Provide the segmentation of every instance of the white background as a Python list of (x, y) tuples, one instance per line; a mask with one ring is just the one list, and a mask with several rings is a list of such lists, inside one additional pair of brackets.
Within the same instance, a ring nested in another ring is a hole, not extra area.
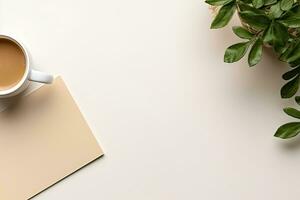
[[(69, 0), (0, 0), (0, 32), (10, 33), (20, 39), (28, 48), (33, 58), (33, 65), (38, 69), (62, 75), (98, 140), (104, 149), (106, 156), (34, 198), (38, 200), (96, 200), (100, 199), (111, 200), (127, 199), (132, 200), (200, 199), (207, 200), (298, 200), (300, 196), (300, 137), (289, 141), (283, 141), (272, 137), (278, 126), (290, 120), (282, 111), (283, 106), (296, 104), (291, 100), (280, 100), (279, 89), (284, 83), (280, 77), (288, 68), (273, 58), (272, 51), (266, 49), (262, 62), (254, 68), (248, 68), (246, 60), (230, 65), (222, 63), (224, 51), (232, 43), (240, 41), (232, 32), (230, 27), (219, 30), (209, 30), (212, 17), (207, 5), (201, 0)], [(236, 18), (230, 25), (237, 24)]]

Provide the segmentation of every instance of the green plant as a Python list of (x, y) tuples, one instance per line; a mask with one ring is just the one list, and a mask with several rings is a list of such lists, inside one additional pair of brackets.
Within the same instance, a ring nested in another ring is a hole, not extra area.
[[(279, 60), (285, 62), (290, 66), (291, 70), (283, 74), (282, 78), (288, 82), (281, 88), (281, 98), (291, 98), (296, 94), (299, 88), (300, 80), (300, 0), (206, 0), (205, 2), (211, 5), (219, 8), (218, 12), (211, 25), (211, 29), (217, 29), (226, 26), (233, 16), (236, 10), (243, 26), (234, 26), (232, 29), (235, 35), (245, 41), (232, 45), (226, 49), (224, 57), (224, 62), (231, 63), (238, 61), (245, 56), (248, 50), (248, 63), (250, 68), (260, 62), (262, 56), (263, 46), (272, 47)], [(285, 139), (293, 137), (300, 133), (300, 122), (293, 122), (281, 126), (274, 136)], [(300, 119), (300, 111), (292, 108), (285, 108), (284, 111), (289, 115)], [(296, 100), (300, 106), (300, 97), (296, 97)]]
[[(282, 125), (281, 127), (279, 127), (275, 134), (275, 136), (281, 138), (285, 139), (294, 137), (300, 133), (300, 122), (293, 122)], [(296, 109), (288, 107), (286, 108), (284, 108), (284, 112), (288, 115), (295, 118), (300, 119), (300, 111)], [(300, 105), (300, 96), (297, 96), (295, 99), (298, 105)]]

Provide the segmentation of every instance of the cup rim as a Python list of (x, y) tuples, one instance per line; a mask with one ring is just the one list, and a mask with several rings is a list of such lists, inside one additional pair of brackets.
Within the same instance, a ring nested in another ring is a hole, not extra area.
[(14, 86), (8, 89), (4, 90), (0, 90), (0, 96), (5, 96), (15, 92), (25, 84), (28, 79), (29, 73), (29, 57), (28, 53), (25, 48), (24, 45), (17, 40), (16, 41), (15, 37), (9, 36), (4, 34), (0, 34), (0, 39), (6, 39), (16, 44), (22, 51), (25, 58), (25, 71), (23, 76), (21, 80)]

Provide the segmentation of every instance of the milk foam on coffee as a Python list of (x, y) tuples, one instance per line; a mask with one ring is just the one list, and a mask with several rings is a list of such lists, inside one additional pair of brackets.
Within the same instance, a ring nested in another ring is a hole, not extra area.
[(6, 90), (11, 88), (18, 84), (21, 80), (25, 72), (26, 67), (25, 58), (24, 54), (22, 50), (18, 45), (11, 41), (7, 39), (0, 39), (0, 90)]

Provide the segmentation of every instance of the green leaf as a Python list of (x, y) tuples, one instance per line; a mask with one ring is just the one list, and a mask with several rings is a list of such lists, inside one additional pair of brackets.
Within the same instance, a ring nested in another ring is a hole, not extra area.
[(274, 38), (274, 32), (273, 21), (265, 31), (264, 30), (263, 41), (264, 43), (268, 43), (272, 45)]
[(235, 2), (232, 2), (226, 5), (222, 6), (217, 15), (213, 21), (211, 25), (211, 29), (214, 29), (221, 28), (227, 25), (232, 17), (236, 9), (236, 7)]
[(279, 127), (274, 136), (277, 137), (284, 139), (286, 139), (294, 137), (298, 135), (300, 131), (300, 122), (291, 122), (293, 123), (288, 123), (283, 125), (280, 127)]
[(293, 56), (292, 54), (291, 57), (290, 56), (287, 60), (287, 62), (291, 63), (299, 59), (300, 57), (300, 52), (294, 52)]
[(252, 0), (252, 3), (255, 8), (259, 8), (263, 6), (264, 4), (264, 0)]
[(288, 107), (289, 108), (284, 108), (284, 112), (288, 115), (295, 118), (300, 119), (300, 111), (296, 109)]
[(300, 59), (297, 59), (297, 60), (289, 63), (290, 67), (294, 68), (300, 66)]
[(296, 6), (290, 10), (283, 16), (281, 20), (278, 20), (278, 21), (286, 26), (290, 27), (291, 28), (296, 28), (300, 27), (300, 6)]
[(255, 42), (250, 51), (248, 58), (248, 62), (250, 67), (254, 66), (255, 65), (261, 60), (262, 54), (263, 43), (261, 38), (258, 38)]
[(264, 0), (264, 4), (265, 6), (270, 5), (277, 3), (277, 0)]
[(300, 26), (300, 17), (297, 17), (295, 16), (284, 20), (280, 20), (281, 23), (290, 28), (299, 28)]
[(274, 24), (274, 33), (275, 37), (273, 43), (275, 51), (279, 53), (283, 53), (282, 52), (285, 48), (287, 44), (289, 37), (288, 29), (283, 25), (275, 21)]
[(233, 1), (234, 0), (206, 0), (205, 2), (208, 4), (215, 6), (218, 6), (225, 5)]
[(265, 14), (258, 14), (257, 12), (247, 11), (241, 11), (239, 14), (242, 20), (246, 23), (253, 27), (260, 29), (262, 29), (267, 28), (271, 21), (270, 20)]
[(287, 59), (293, 55), (293, 52), (297, 46), (298, 44), (299, 46), (300, 41), (298, 40), (293, 40), (293, 41), (289, 43), (285, 51), (285, 52), (282, 53), (279, 58), (282, 61), (287, 62)]
[(235, 34), (239, 37), (243, 39), (251, 39), (254, 35), (244, 28), (240, 26), (233, 26), (232, 29)]
[(285, 80), (289, 80), (295, 77), (295, 76), (300, 74), (300, 67), (298, 67), (294, 69), (290, 71), (289, 71), (282, 75), (282, 78)]
[(282, 10), (285, 11), (287, 11), (291, 9), (293, 5), (294, 1), (295, 0), (281, 0), (281, 1), (280, 5)]
[(280, 2), (279, 2), (275, 4), (270, 7), (269, 13), (268, 13), (270, 17), (274, 19), (279, 18), (282, 14), (283, 12), (280, 7)]
[[(246, 3), (239, 1), (237, 1), (237, 4), (240, 11), (249, 11), (253, 12), (257, 14), (264, 14), (264, 11), (260, 9), (257, 9), (253, 7)], [(252, 3), (252, 0), (251, 1)]]
[(300, 40), (298, 39), (294, 39), (293, 41), (289, 43), (288, 48), (286, 50), (279, 58), (281, 61), (287, 62), (289, 63), (291, 67), (296, 67), (300, 65)]
[(281, 89), (281, 97), (284, 98), (290, 98), (296, 94), (299, 88), (299, 75), (297, 76), (293, 79), (284, 85)]
[(300, 42), (297, 42), (297, 43), (294, 47), (293, 49), (287, 57), (286, 62), (292, 63), (293, 62), (298, 61), (296, 60), (300, 59)]
[(285, 48), (285, 47), (287, 44), (289, 37), (287, 28), (281, 24), (275, 21), (273, 21), (265, 31), (263, 37), (263, 41), (264, 43), (268, 43), (273, 46), (276, 52), (281, 53)]
[(224, 57), (224, 62), (228, 63), (232, 63), (237, 61), (241, 59), (245, 54), (249, 46), (250, 42), (245, 42), (243, 43), (238, 43), (233, 45), (226, 49)]
[(252, 2), (252, 0), (239, 0), (241, 1), (247, 4), (253, 3)]
[(299, 106), (300, 104), (300, 96), (296, 96), (295, 99), (296, 102)]

